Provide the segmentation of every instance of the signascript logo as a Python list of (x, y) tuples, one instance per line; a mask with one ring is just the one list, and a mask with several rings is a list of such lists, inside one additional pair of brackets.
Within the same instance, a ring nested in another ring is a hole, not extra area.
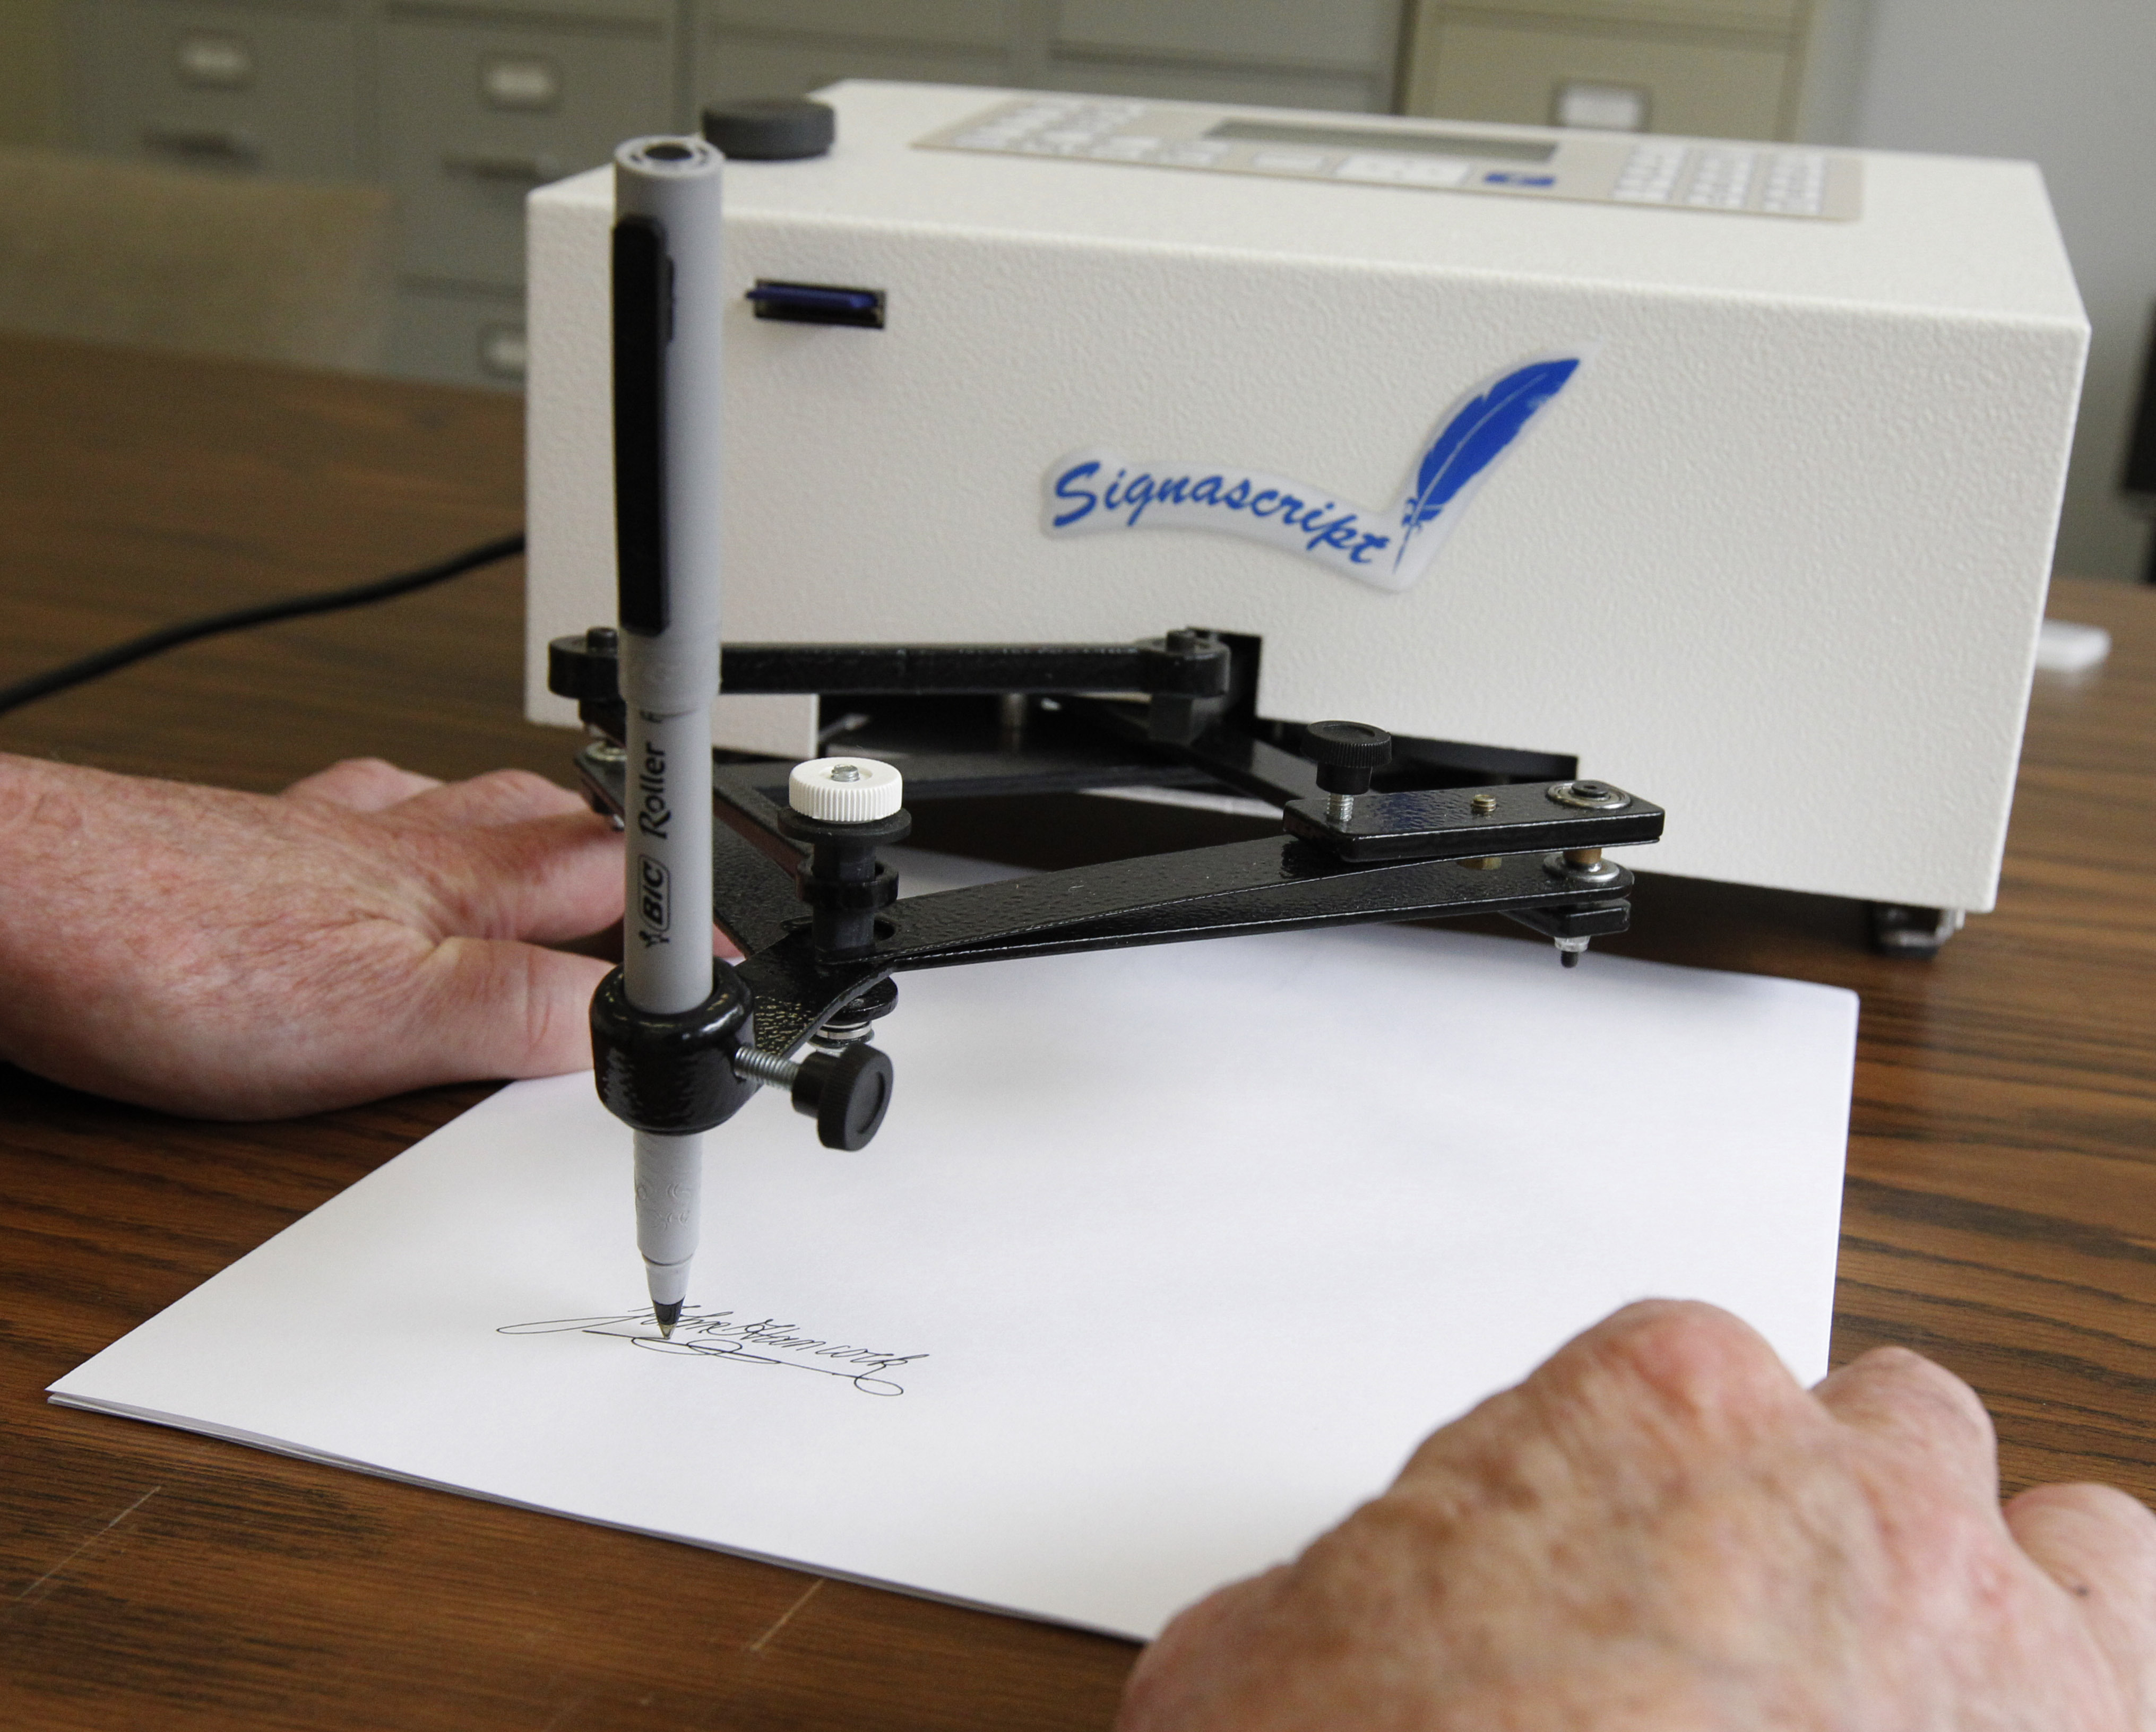
[(1543, 410), (1571, 382), (1589, 352), (1583, 348), (1518, 362), (1470, 389), (1447, 411), (1410, 471), (1400, 499), (1389, 510), (1370, 510), (1290, 479), (1260, 472), (1178, 462), (1135, 461), (1105, 447), (1075, 452), (1051, 467), (1044, 479), (1043, 530), (1056, 537), (1148, 528), (1208, 530), (1235, 535), (1302, 556), (1384, 591), (1404, 591), (1421, 577), (1480, 484)]

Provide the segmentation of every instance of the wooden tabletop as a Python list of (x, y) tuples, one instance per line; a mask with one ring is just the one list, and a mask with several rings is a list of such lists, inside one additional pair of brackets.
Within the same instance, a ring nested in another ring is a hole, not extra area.
[[(1104, 1728), (1135, 1649), (1122, 1642), (943, 1606), (47, 1405), (44, 1386), (488, 1092), (446, 1089), (302, 1121), (239, 1127), (191, 1125), (0, 1071), (0, 1724), (44, 1728), (742, 1729), (742, 1732)], [(1647, 876), (1625, 953), (1846, 985), (1864, 1000), (1835, 1343), (1837, 1360), (1887, 1340), (1918, 1346), (1972, 1381), (1997, 1417), (2009, 1489), (2051, 1478), (2100, 1478), (2156, 1498), (2156, 593), (2061, 579), (2052, 612), (2109, 627), (2118, 647), (2099, 674), (2038, 681), (2000, 903), (1928, 963), (1869, 955), (1859, 904)], [(521, 522), (521, 402), (476, 392), (0, 338), (0, 683), (166, 620), (424, 564)], [(0, 750), (270, 790), (340, 756), (374, 753), (445, 777), (514, 763), (562, 776), (570, 735), (520, 721), (521, 566), (511, 564), (387, 607), (205, 643), (0, 719)], [(923, 820), (931, 845), (994, 847), (982, 813), (958, 807)], [(1121, 817), (1129, 846), (1168, 845), (1174, 822), (1135, 808)]]

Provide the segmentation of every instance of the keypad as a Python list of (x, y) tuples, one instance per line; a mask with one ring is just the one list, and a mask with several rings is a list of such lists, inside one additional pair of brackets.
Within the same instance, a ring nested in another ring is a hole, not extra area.
[(1735, 146), (1693, 146), (1656, 141), (1634, 148), (1610, 195), (1619, 202), (1677, 205), (1695, 209), (1753, 210), (1773, 214), (1815, 217), (1823, 213), (1829, 172), (1829, 157), (1819, 151), (1782, 151)]
[(1194, 105), (1044, 95), (1013, 100), (919, 143), (929, 146), (1405, 187), (1448, 188), (1708, 211), (1805, 217), (1856, 216), (1858, 161), (1815, 150), (1644, 136), (1625, 140), (1592, 133), (1552, 137), (1548, 162), (1522, 167), (1517, 132), (1481, 136), (1448, 134), (1416, 138), (1420, 148), (1391, 149), (1386, 135), (1345, 126), (1346, 117), (1311, 117), (1309, 141), (1244, 126), (1224, 139), (1209, 135), (1231, 111)]

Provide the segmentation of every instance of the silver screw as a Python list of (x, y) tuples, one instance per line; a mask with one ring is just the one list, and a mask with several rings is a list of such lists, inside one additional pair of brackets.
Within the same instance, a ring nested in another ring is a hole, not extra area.
[(851, 763), (844, 763), (834, 766), (829, 773), (829, 779), (834, 781), (850, 783), (864, 779), (863, 773), (858, 766)]
[(737, 1078), (771, 1087), (789, 1089), (800, 1072), (799, 1063), (757, 1048), (742, 1047), (733, 1054), (732, 1065)]
[(1587, 887), (1614, 884), (1623, 874), (1614, 863), (1602, 858), (1600, 849), (1588, 849), (1544, 855), (1543, 864), (1547, 873), (1571, 883)]
[(1559, 936), (1553, 940), (1558, 952), (1562, 966), (1568, 968), (1577, 966), (1580, 958), (1587, 951), (1591, 940), (1586, 937), (1566, 937)]
[(1471, 811), (1479, 815), (1486, 815), (1496, 810), (1497, 800), (1494, 795), (1485, 792), (1473, 795), (1471, 800)]
[(1327, 822), (1330, 827), (1342, 828), (1348, 827), (1352, 820), (1355, 802), (1353, 794), (1328, 793), (1326, 810)]
[(1003, 693), (998, 696), (998, 750), (1007, 752), (1016, 752), (1023, 750), (1029, 718), (1029, 701), (1028, 694), (1022, 693)]

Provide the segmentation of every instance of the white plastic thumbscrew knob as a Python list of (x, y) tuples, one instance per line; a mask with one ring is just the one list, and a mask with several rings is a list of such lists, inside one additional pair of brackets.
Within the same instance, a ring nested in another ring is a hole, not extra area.
[(825, 757), (803, 762), (793, 768), (789, 777), (789, 804), (795, 812), (821, 822), (862, 822), (888, 817), (896, 812), (902, 804), (903, 786), (901, 772), (890, 764), (865, 757)]

